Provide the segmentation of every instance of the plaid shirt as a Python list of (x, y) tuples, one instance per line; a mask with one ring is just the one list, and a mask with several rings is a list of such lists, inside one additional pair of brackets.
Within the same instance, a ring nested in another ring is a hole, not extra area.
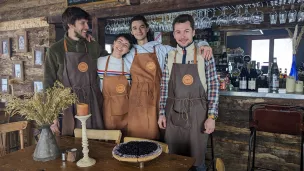
[[(216, 72), (216, 70), (214, 58), (213, 58), (209, 60), (210, 61), (205, 60), (205, 71), (207, 83), (208, 93), (208, 116), (215, 119), (218, 117), (218, 112), (219, 92), (219, 81)], [(165, 61), (163, 73), (161, 82), (160, 103), (160, 115), (165, 115), (165, 108), (168, 95), (169, 72), (168, 65), (168, 56), (167, 54)]]

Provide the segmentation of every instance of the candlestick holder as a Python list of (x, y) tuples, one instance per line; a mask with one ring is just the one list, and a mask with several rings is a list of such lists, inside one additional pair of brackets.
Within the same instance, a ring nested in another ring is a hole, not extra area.
[(80, 167), (88, 167), (94, 165), (96, 162), (96, 160), (92, 158), (89, 157), (88, 152), (89, 154), (88, 144), (88, 140), (86, 132), (86, 121), (91, 115), (90, 113), (89, 115), (81, 116), (77, 116), (77, 115), (74, 117), (81, 121), (82, 127), (82, 143), (83, 151), (82, 149), (83, 155), (84, 157), (77, 162), (77, 166)]

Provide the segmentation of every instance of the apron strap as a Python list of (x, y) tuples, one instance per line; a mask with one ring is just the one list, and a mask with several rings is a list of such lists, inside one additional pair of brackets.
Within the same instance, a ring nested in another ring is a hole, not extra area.
[(68, 52), (67, 46), (66, 39), (64, 39), (64, 46), (65, 52)]
[[(194, 52), (194, 64), (197, 64), (197, 49), (195, 45)], [(174, 61), (175, 64), (176, 62), (176, 60), (177, 50), (175, 50)]]
[[(67, 43), (66, 44), (66, 39), (64, 39), (64, 46), (65, 52), (68, 52)], [(86, 43), (84, 44), (85, 46), (85, 52), (87, 53), (88, 52)]]
[(156, 50), (154, 45), (153, 48), (153, 53), (156, 54)]
[(137, 55), (137, 48), (133, 48), (135, 49), (135, 55)]
[[(108, 64), (109, 64), (110, 54), (107, 59), (106, 66), (105, 67), (104, 76), (107, 76)], [(124, 61), (122, 58), (122, 75), (124, 75)]]
[(107, 76), (108, 65), (110, 57), (110, 54), (107, 59), (104, 73), (104, 76)]
[(122, 57), (122, 75), (124, 75), (124, 61)]
[(194, 50), (194, 64), (197, 64), (197, 49), (195, 45)]

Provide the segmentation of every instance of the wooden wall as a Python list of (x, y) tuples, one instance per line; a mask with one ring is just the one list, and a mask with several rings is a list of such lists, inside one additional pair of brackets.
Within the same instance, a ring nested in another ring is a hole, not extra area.
[[(17, 61), (24, 61), (24, 72), (25, 80), (22, 84), (14, 85), (14, 91), (16, 95), (21, 95), (25, 93), (33, 91), (33, 80), (43, 80), (43, 67), (35, 67), (34, 63), (32, 47), (45, 47), (46, 49), (55, 42), (56, 37), (55, 26), (47, 23), (47, 16), (60, 16), (66, 8), (66, 0), (8, 0), (0, 3), (0, 38), (9, 37), (12, 43), (12, 56), (0, 55), (0, 76), (13, 76), (12, 64)], [(16, 33), (22, 30), (20, 29), (27, 31), (28, 35), (28, 47), (29, 51), (26, 53), (20, 53), (16, 52)], [(115, 2), (113, 3), (88, 6), (84, 6), (83, 8), (90, 11), (106, 7), (121, 6)]]

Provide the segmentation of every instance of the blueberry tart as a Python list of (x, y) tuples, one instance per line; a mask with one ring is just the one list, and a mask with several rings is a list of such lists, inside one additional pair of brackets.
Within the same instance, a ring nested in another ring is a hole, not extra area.
[(115, 146), (112, 152), (113, 157), (120, 161), (131, 162), (135, 162), (133, 163), (139, 162), (143, 162), (152, 160), (156, 158), (162, 153), (162, 149), (160, 145), (158, 143), (150, 141), (129, 141), (131, 142), (122, 143)]

